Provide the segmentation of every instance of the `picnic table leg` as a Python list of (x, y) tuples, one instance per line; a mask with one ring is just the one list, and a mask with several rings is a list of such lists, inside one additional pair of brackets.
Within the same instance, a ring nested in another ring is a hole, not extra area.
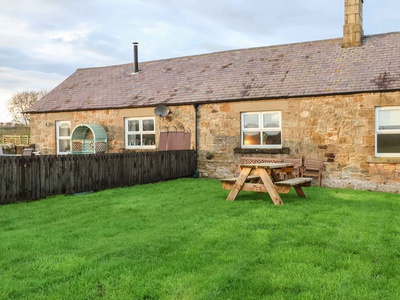
[[(294, 186), (294, 188), (298, 196), (301, 197), (306, 198), (306, 196), (304, 192), (304, 191), (301, 186)], [(294, 173), (295, 172), (288, 172), (287, 175), (288, 178), (291, 179), (292, 179), (296, 177)]]
[(270, 177), (265, 169), (261, 168), (258, 169), (259, 175), (270, 196), (275, 205), (282, 205), (283, 203)]
[(301, 186), (294, 186), (294, 188), (298, 196), (301, 197), (306, 198), (306, 193), (305, 195), (304, 191)]
[(242, 168), (241, 172), (238, 178), (232, 188), (226, 200), (230, 200), (231, 201), (235, 200), (235, 199), (239, 192), (242, 188), (245, 182), (247, 177), (250, 173), (251, 172), (251, 168), (245, 167), (243, 168)]

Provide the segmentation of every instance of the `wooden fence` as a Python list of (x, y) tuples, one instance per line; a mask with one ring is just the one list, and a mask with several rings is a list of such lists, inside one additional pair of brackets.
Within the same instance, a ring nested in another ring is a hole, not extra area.
[(195, 152), (191, 150), (181, 150), (177, 151), (168, 151), (110, 154), (53, 156), (45, 155), (29, 157), (19, 156), (0, 156), (0, 204), (5, 204), (38, 199), (54, 195), (79, 193), (83, 192), (104, 190), (104, 189), (156, 182), (170, 179), (193, 176), (195, 169)]

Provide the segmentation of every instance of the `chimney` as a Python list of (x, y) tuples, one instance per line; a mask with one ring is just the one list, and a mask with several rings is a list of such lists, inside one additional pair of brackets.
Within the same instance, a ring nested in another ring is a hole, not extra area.
[(345, 23), (343, 29), (343, 41), (342, 46), (346, 48), (349, 47), (354, 47), (361, 46), (363, 41), (363, 0), (345, 0)]
[(133, 67), (134, 73), (139, 73), (138, 56), (138, 42), (133, 42), (134, 50), (134, 62)]

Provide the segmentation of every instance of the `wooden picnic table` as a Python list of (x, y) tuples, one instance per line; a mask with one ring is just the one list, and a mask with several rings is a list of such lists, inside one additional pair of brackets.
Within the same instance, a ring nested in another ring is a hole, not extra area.
[(240, 175), (236, 178), (221, 179), (223, 188), (230, 190), (230, 192), (226, 200), (234, 201), (241, 190), (260, 192), (265, 192), (269, 194), (275, 205), (282, 205), (283, 203), (280, 197), (279, 193), (289, 193), (292, 186), (299, 197), (306, 197), (302, 187), (311, 185), (312, 178), (295, 177), (293, 163), (252, 163), (248, 164), (240, 164)]

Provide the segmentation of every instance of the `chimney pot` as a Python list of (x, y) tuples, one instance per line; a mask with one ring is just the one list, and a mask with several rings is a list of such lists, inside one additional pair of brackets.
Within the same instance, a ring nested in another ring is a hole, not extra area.
[(134, 52), (134, 66), (133, 64), (134, 73), (139, 73), (138, 56), (138, 44), (140, 43), (136, 42), (133, 42)]

